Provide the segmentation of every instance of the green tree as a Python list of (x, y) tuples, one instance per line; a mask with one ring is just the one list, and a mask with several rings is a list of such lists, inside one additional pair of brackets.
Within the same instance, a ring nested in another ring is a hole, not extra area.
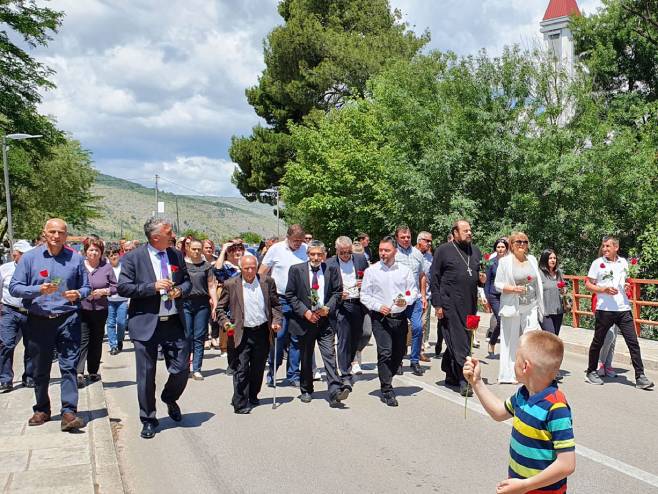
[(246, 199), (255, 200), (259, 191), (278, 184), (285, 171), (286, 163), (294, 156), (289, 134), (289, 124), (299, 124), (313, 110), (325, 111), (342, 106), (348, 98), (366, 95), (367, 80), (395, 61), (411, 59), (429, 40), (429, 34), (418, 37), (408, 30), (398, 11), (391, 11), (388, 0), (282, 0), (279, 5), (279, 12), (285, 22), (268, 35), (264, 50), (266, 68), (260, 76), (258, 85), (246, 90), (247, 100), (268, 125), (255, 127), (251, 136), (233, 138), (229, 156), (240, 166), (232, 178)]
[(181, 238), (185, 238), (189, 236), (197, 240), (205, 240), (209, 237), (205, 233), (200, 231), (189, 228), (185, 230), (179, 235), (180, 237)]

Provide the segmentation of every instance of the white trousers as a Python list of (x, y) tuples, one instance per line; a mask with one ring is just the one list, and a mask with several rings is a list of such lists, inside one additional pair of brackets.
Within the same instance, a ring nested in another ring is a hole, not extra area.
[(500, 364), (498, 380), (499, 383), (512, 383), (516, 382), (514, 367), (519, 340), (521, 335), (528, 331), (540, 329), (538, 318), (538, 312), (536, 307), (525, 311), (519, 311), (516, 315), (509, 317), (501, 317), (500, 352)]

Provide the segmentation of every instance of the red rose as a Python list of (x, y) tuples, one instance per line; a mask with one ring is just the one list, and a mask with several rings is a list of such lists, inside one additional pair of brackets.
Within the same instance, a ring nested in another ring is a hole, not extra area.
[(318, 290), (320, 288), (318, 283), (316, 282), (312, 285), (312, 289), (314, 290)]
[(364, 274), (364, 271), (357, 271), (357, 277), (359, 278), (363, 278)]
[(485, 261), (489, 261), (490, 259), (491, 254), (487, 253), (485, 253), (484, 258)]
[(528, 281), (532, 281), (532, 276), (528, 275), (527, 278)]
[(638, 259), (634, 257), (633, 259), (632, 257), (630, 261), (631, 265), (637, 265), (638, 263)]
[(411, 294), (411, 293), (408, 289), (405, 293), (406, 296), (410, 296)]
[(179, 271), (179, 267), (176, 265), (171, 265), (171, 269), (172, 273), (175, 273)]
[(39, 272), (39, 275), (44, 278), (49, 276), (49, 274), (47, 270), (43, 270)]
[(601, 269), (605, 269), (605, 267), (606, 267), (604, 263), (601, 263), (600, 266)]
[(557, 283), (557, 287), (560, 289), (562, 289), (562, 288), (566, 287), (566, 283), (564, 281), (560, 281)]
[(229, 337), (233, 337), (235, 333), (235, 330), (233, 328), (229, 328), (227, 332), (227, 336)]
[(480, 321), (480, 317), (476, 315), (467, 315), (466, 318), (466, 329), (472, 331), (478, 329)]

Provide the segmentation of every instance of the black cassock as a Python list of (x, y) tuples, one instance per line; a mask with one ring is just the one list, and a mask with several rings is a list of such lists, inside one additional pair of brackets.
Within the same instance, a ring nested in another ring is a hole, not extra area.
[(470, 335), (466, 328), (466, 316), (477, 314), (477, 288), (479, 284), (479, 269), (481, 258), (481, 251), (473, 244), (465, 245), (454, 242), (448, 242), (435, 249), (431, 271), (431, 281), (432, 307), (442, 307), (445, 316), (441, 321), (442, 330), (447, 347), (442, 360), (441, 368), (446, 374), (446, 380), (450, 383), (454, 384), (463, 379), (463, 366), (470, 349)]

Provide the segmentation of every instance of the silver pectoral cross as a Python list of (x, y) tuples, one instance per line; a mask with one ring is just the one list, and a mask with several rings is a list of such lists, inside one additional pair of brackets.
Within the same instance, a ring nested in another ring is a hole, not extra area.
[(471, 270), (470, 266), (467, 267), (467, 271), (470, 277), (471, 275), (472, 277), (472, 268)]

